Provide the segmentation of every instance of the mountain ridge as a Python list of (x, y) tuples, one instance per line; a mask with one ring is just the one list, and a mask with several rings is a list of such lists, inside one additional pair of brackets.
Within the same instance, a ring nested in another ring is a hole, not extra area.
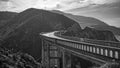
[(61, 11), (56, 10), (54, 10), (50, 12), (54, 12), (57, 13), (62, 14), (75, 21), (79, 23), (82, 29), (83, 28), (84, 29), (86, 27), (94, 28), (98, 30), (106, 30), (110, 31), (114, 33), (114, 35), (120, 35), (120, 28), (113, 26), (111, 26), (100, 20), (96, 18), (90, 17), (85, 16), (75, 15), (69, 13), (65, 13)]
[(3, 28), (2, 29), (0, 33), (2, 33), (1, 35), (1, 39), (3, 36), (4, 41), (3, 46), (7, 47), (8, 48), (14, 48), (22, 51), (31, 55), (35, 57), (35, 59), (37, 59), (41, 57), (41, 39), (39, 35), (39, 33), (44, 32), (48, 32), (60, 30), (64, 30), (68, 28), (68, 27), (73, 25), (74, 24), (80, 25), (78, 23), (68, 18), (63, 15), (54, 13), (51, 13), (50, 11), (35, 9), (31, 8), (31, 9), (26, 10), (20, 13), (10, 21), (9, 20), (9, 24), (8, 24)]

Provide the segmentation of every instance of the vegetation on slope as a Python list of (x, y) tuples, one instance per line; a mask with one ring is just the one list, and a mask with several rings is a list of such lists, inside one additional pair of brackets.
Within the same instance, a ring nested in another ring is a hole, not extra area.
[[(113, 33), (111, 31), (107, 31), (106, 29), (106, 31), (102, 30), (97, 30), (93, 28), (85, 27), (87, 28), (77, 31), (76, 30), (76, 29), (72, 27), (68, 28), (68, 30), (62, 35), (69, 36), (71, 37), (72, 35), (73, 37), (86, 38), (96, 40), (102, 40), (109, 41), (113, 41), (118, 42), (118, 41), (115, 37)], [(76, 26), (76, 28), (77, 28), (77, 27)]]
[(7, 22), (11, 20), (11, 19), (17, 15), (17, 13), (11, 12), (0, 12), (0, 29), (4, 26), (6, 26)]
[(41, 68), (41, 64), (38, 62), (31, 56), (25, 53), (19, 52), (15, 52), (15, 51), (11, 49), (1, 48), (0, 46), (0, 68)]

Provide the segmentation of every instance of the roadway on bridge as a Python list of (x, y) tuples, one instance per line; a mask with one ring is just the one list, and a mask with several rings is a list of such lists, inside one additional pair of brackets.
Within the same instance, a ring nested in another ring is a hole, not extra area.
[[(42, 34), (43, 35), (51, 38), (55, 38), (64, 40), (68, 40), (68, 39), (63, 38), (53, 35), (57, 32), (59, 31), (55, 31), (53, 32)], [(71, 40), (69, 40), (69, 41), (73, 41)]]
[[(55, 32), (51, 32), (42, 34), (42, 35), (47, 37), (59, 39), (64, 40), (71, 41), (79, 43), (80, 42), (82, 43), (94, 45), (94, 44), (89, 43), (85, 42), (72, 40), (67, 39), (56, 36), (55, 35), (56, 32), (59, 32), (57, 31), (53, 31)], [(103, 47), (116, 49), (120, 49), (120, 48), (111, 46), (107, 46), (103, 45), (105, 46), (99, 45), (97, 43), (97, 46), (99, 46)], [(95, 46), (96, 46), (96, 45), (95, 44)]]

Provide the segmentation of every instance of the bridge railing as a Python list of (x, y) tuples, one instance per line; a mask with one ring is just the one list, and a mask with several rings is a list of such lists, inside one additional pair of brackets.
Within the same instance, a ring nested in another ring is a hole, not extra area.
[(52, 42), (52, 43), (61, 44), (59, 45), (64, 45), (63, 48), (65, 46), (74, 48), (76, 51), (76, 49), (81, 50), (85, 52), (90, 52), (88, 53), (94, 54), (108, 58), (110, 58), (112, 60), (113, 59), (120, 60), (120, 48), (108, 46), (103, 46), (95, 44), (88, 43), (84, 42), (80, 42), (71, 40), (66, 40), (53, 38), (49, 37), (45, 37), (45, 39)]
[(83, 42), (95, 44), (107, 46), (118, 47), (120, 48), (120, 42), (109, 41), (103, 40), (97, 40), (84, 38), (73, 37), (61, 35), (61, 32), (56, 32), (55, 35), (59, 37), (61, 37), (67, 39), (78, 41)]

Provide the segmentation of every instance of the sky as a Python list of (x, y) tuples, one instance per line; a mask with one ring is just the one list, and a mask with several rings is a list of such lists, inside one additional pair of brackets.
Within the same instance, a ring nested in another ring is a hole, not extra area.
[(106, 4), (104, 3), (108, 4), (106, 3), (112, 3), (118, 0), (108, 0), (110, 1), (106, 0), (0, 0), (0, 10), (4, 10), (17, 11), (19, 12), (27, 8), (33, 7), (43, 9), (53, 9), (57, 10), (55, 9), (63, 11), (77, 8), (88, 6), (92, 4)]
[(110, 25), (118, 27), (120, 27), (120, 22), (119, 24), (120, 18), (120, 0), (0, 0), (0, 11), (7, 11), (20, 12), (26, 9), (31, 8), (45, 9), (48, 10), (59, 10), (61, 11), (70, 13), (76, 15), (80, 15), (85, 16), (94, 17), (103, 21)]

